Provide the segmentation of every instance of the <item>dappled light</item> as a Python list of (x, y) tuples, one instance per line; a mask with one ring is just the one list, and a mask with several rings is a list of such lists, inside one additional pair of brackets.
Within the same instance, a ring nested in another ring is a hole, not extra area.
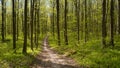
[(0, 0), (0, 15), (1, 13), (0, 20), (0, 68), (120, 68), (120, 0)]

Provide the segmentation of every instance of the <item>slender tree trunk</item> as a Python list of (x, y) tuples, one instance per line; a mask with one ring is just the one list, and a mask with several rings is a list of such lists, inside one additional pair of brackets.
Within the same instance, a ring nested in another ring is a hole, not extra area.
[(7, 25), (6, 27), (7, 24), (6, 19), (7, 21), (6, 17), (7, 13), (7, 9), (6, 4), (8, 2), (5, 2), (4, 7), (5, 7), (4, 10), (4, 16), (5, 14), (4, 18), (5, 22), (4, 23), (4, 41), (7, 34), (7, 27), (6, 29)]
[(39, 40), (40, 28), (40, 15), (39, 17), (40, 13), (40, 0), (38, 1), (37, 12), (37, 24), (38, 22), (37, 27), (37, 40), (36, 44), (37, 48), (36, 46), (37, 49), (39, 44)]
[(5, 4), (4, 0), (2, 0), (2, 33), (1, 31), (2, 37), (2, 41), (3, 43), (5, 39), (4, 32), (5, 34), (4, 28), (5, 24), (4, 26), (5, 20), (5, 13), (4, 15), (5, 9)]
[(102, 43), (105, 47), (106, 45), (106, 38), (107, 34), (106, 27), (106, 0), (103, 0), (103, 13), (102, 26)]
[(68, 45), (68, 41), (67, 30), (67, 11), (68, 13), (67, 8), (67, 0), (65, 0), (65, 12), (64, 10), (65, 14), (65, 23), (64, 28), (64, 32), (65, 44)]
[(17, 7), (18, 11), (17, 9), (17, 24), (16, 22), (17, 26), (16, 24), (17, 28), (17, 39), (18, 41), (19, 33), (19, 24), (18, 26), (19, 22), (19, 0), (18, 0)]
[(88, 34), (87, 29), (88, 31), (87, 20), (87, 0), (85, 0), (85, 42), (87, 42)]
[(118, 28), (118, 32), (120, 36), (120, 0), (118, 0), (119, 10), (119, 17)]
[(35, 6), (34, 10), (35, 8), (34, 13), (35, 13), (34, 16), (34, 31), (35, 35), (34, 40), (36, 47), (37, 45), (37, 1), (35, 0), (34, 3), (34, 8)]
[(53, 0), (53, 17), (52, 15), (53, 19), (52, 24), (53, 22), (52, 26), (53, 30), (52, 28), (53, 32), (53, 36), (55, 36), (55, 32), (54, 27), (55, 23), (54, 25), (54, 15), (55, 17), (54, 11), (55, 5)]
[[(14, 9), (16, 9), (15, 5), (16, 7), (15, 2), (15, 0), (13, 0), (13, 49), (16, 49), (16, 10)], [(15, 50), (15, 52), (16, 52), (16, 51)]]
[(34, 10), (34, 2), (35, 1), (31, 0), (31, 50), (33, 50), (33, 22)]
[(60, 45), (60, 33), (59, 20), (59, 0), (56, 0), (57, 6), (56, 5), (57, 13), (57, 29), (58, 41), (58, 45)]
[(77, 3), (78, 5), (77, 0), (74, 0), (75, 10), (76, 21), (77, 19), (76, 23), (77, 31), (77, 40), (79, 44), (79, 32), (78, 28), (79, 30), (78, 21), (78, 7)]
[(25, 0), (24, 11), (24, 39), (23, 52), (24, 54), (27, 53), (27, 4), (28, 0)]
[(77, 10), (78, 8), (77, 13), (77, 20), (78, 32), (78, 43), (79, 45), (80, 37), (80, 0), (78, 0), (78, 6)]
[(111, 39), (110, 43), (113, 47), (114, 45), (114, 21), (115, 23), (114, 16), (114, 2), (116, 1), (112, 0), (111, 1), (111, 35), (110, 33)]

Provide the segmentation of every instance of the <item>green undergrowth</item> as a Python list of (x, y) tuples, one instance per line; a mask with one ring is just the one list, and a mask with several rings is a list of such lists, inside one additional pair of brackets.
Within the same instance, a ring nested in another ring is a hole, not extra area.
[(82, 66), (92, 68), (120, 68), (120, 41), (116, 36), (115, 41), (115, 47), (110, 47), (110, 46), (106, 48), (103, 48), (101, 44), (101, 41), (99, 40), (93, 40), (86, 42), (88, 43), (84, 43), (81, 41), (79, 45), (73, 42), (74, 43), (69, 42), (72, 44), (66, 45), (63, 44), (59, 46), (55, 43), (57, 43), (57, 40), (54, 39), (54, 41), (52, 37), (49, 37), (49, 42), (52, 48), (60, 54), (67, 56), (65, 57), (70, 57), (74, 59), (76, 62)]
[(7, 41), (3, 43), (1, 41), (0, 44), (0, 68), (29, 68), (29, 67), (32, 63), (32, 62), (37, 54), (39, 53), (41, 49), (40, 50), (40, 45), (38, 49), (34, 48), (34, 50), (33, 52), (30, 48), (30, 41), (28, 38), (27, 54), (26, 55), (22, 54), (23, 40), (24, 39), (20, 38), (19, 39), (17, 42), (16, 54), (15, 52), (14, 54), (14, 50), (12, 48), (12, 39), (11, 41), (12, 38), (11, 37), (7, 37)]

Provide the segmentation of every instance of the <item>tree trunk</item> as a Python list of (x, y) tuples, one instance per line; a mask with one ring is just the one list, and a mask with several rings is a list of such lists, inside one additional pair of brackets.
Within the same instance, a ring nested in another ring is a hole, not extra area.
[(68, 45), (68, 41), (67, 30), (67, 0), (65, 0), (65, 12), (64, 10), (65, 14), (65, 23), (64, 28), (64, 32), (65, 44)]
[(6, 18), (7, 13), (7, 9), (6, 4), (8, 2), (5, 2), (4, 7), (4, 16), (5, 14), (4, 18), (5, 22), (4, 23), (4, 41), (7, 34), (7, 21), (6, 23), (7, 19), (6, 20), (7, 16)]
[(58, 45), (60, 45), (60, 33), (59, 20), (59, 0), (56, 0), (57, 6), (56, 5), (57, 13), (57, 29), (58, 41)]
[(77, 10), (78, 8), (77, 13), (77, 20), (78, 32), (78, 45), (80, 41), (80, 0), (78, 0), (78, 5)]
[(39, 17), (40, 13), (39, 10), (40, 12), (40, 0), (38, 1), (37, 12), (37, 35), (36, 44), (37, 48), (36, 46), (37, 49), (39, 44), (39, 40), (40, 28), (40, 15)]
[(120, 0), (118, 0), (119, 5), (118, 3), (119, 7), (119, 17), (118, 28), (118, 32), (120, 36)]
[(35, 0), (34, 3), (34, 8), (35, 6), (34, 11), (34, 33), (35, 35), (34, 40), (36, 47), (37, 45), (37, 1)]
[(53, 22), (52, 27), (53, 36), (55, 36), (55, 32), (54, 27), (55, 23), (54, 25), (54, 19), (55, 15), (54, 11), (55, 5), (53, 0), (53, 17), (52, 15), (53, 19), (52, 24)]
[(29, 0), (25, 0), (24, 11), (24, 39), (23, 52), (24, 54), (27, 53), (27, 1)]
[(17, 39), (18, 41), (19, 33), (19, 22), (20, 24), (19, 19), (19, 0), (18, 0), (17, 5), (17, 24), (16, 22), (17, 26), (16, 24), (17, 28)]
[(88, 31), (87, 33), (88, 30), (87, 25), (87, 0), (85, 0), (85, 42), (87, 42), (88, 35)]
[(103, 13), (102, 26), (102, 43), (105, 47), (106, 45), (106, 38), (107, 34), (106, 27), (106, 0), (103, 0)]
[(110, 43), (113, 47), (114, 45), (114, 21), (115, 23), (114, 16), (114, 0), (111, 0), (111, 35), (110, 33), (111, 38), (110, 41), (111, 39)]
[(31, 0), (31, 50), (33, 50), (33, 22), (34, 10), (34, 2), (35, 1)]
[(4, 42), (5, 38), (4, 32), (5, 34), (4, 28), (5, 24), (4, 26), (5, 20), (5, 13), (4, 15), (5, 9), (5, 4), (4, 0), (2, 0), (2, 33), (1, 31), (2, 37), (2, 42)]
[[(15, 5), (16, 7), (15, 2), (15, 0), (13, 0), (13, 49), (16, 49), (16, 10), (14, 9), (16, 9)], [(15, 50), (15, 52), (16, 52), (16, 51)]]

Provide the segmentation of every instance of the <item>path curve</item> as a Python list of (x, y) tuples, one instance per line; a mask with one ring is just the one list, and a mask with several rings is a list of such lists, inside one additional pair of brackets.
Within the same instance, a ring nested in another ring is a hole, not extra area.
[(54, 52), (49, 48), (48, 41), (48, 37), (46, 37), (43, 42), (43, 52), (42, 50), (41, 54), (38, 55), (33, 63), (33, 66), (30, 68), (79, 68), (81, 67), (76, 67), (76, 66), (75, 62), (71, 59), (66, 57), (64, 57)]

